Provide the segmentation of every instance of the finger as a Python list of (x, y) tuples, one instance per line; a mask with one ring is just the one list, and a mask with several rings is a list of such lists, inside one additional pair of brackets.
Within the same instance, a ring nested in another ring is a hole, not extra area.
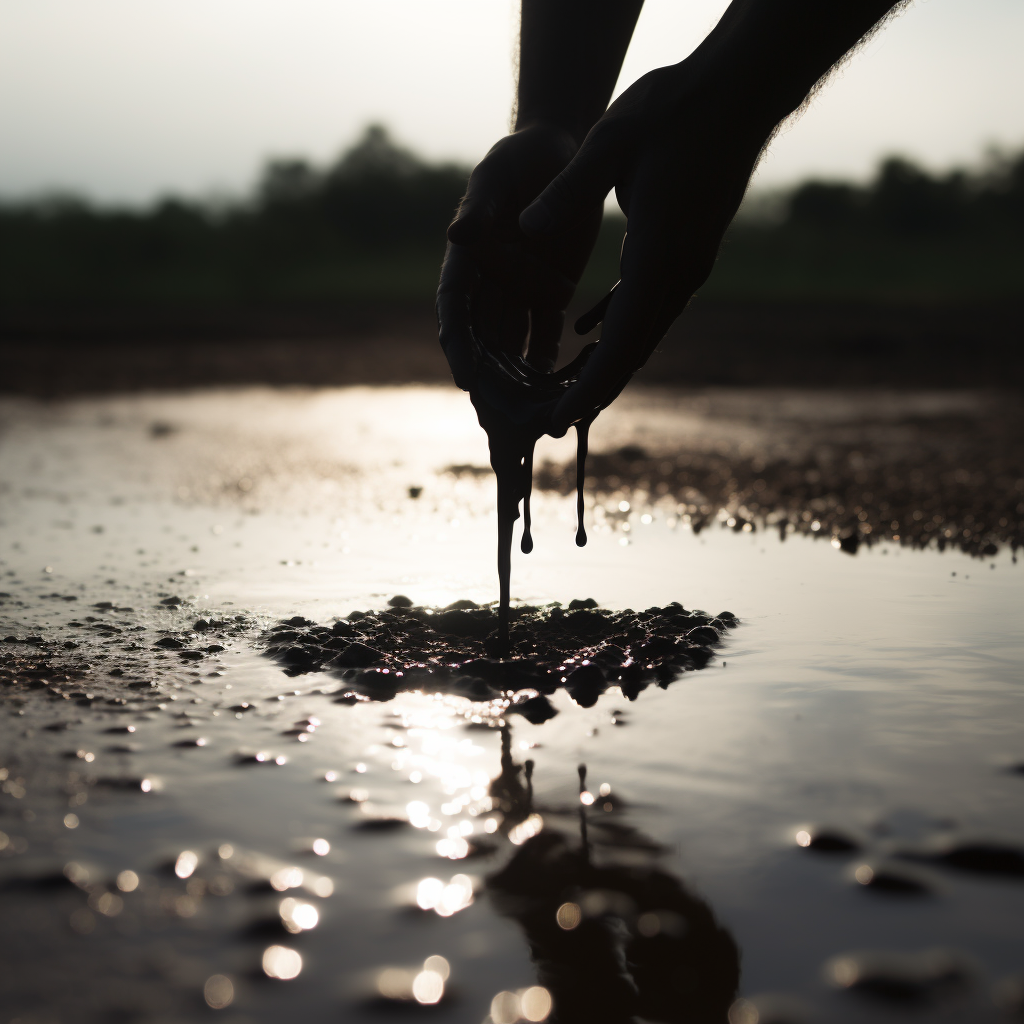
[(498, 282), (484, 274), (475, 293), (472, 305), (473, 332), (476, 340), (481, 346), (493, 352), (503, 352), (508, 355), (522, 357), (525, 349), (529, 326), (529, 316), (528, 307), (513, 296)]
[(497, 281), (512, 295), (527, 305), (538, 305), (546, 307), (565, 307), (575, 291), (575, 281), (564, 274), (548, 259), (543, 256), (531, 253), (518, 244), (502, 244), (478, 247), (475, 251), (481, 270), (485, 277)]
[(530, 314), (530, 328), (527, 361), (538, 370), (549, 372), (554, 368), (558, 356), (560, 341), (565, 319), (564, 310), (557, 309), (533, 308)]
[(447, 359), (456, 385), (464, 390), (469, 390), (475, 378), (478, 359), (478, 346), (473, 332), (472, 309), (473, 294), (480, 276), (469, 251), (458, 245), (448, 244), (442, 268), (436, 302), (439, 336), (439, 341)]
[(486, 158), (472, 171), (465, 195), (461, 201), (454, 220), (448, 229), (448, 240), (459, 245), (475, 245), (481, 242), (493, 226), (508, 198), (510, 185), (497, 160), (489, 162)]
[(535, 237), (559, 233), (578, 223), (603, 203), (604, 199), (614, 186), (619, 175), (622, 156), (611, 143), (610, 135), (595, 128), (587, 138), (577, 154), (569, 164), (521, 214), (519, 220), (520, 226), (527, 235)]
[[(555, 423), (561, 427), (591, 415), (610, 402), (651, 354), (671, 324), (685, 306), (689, 296), (687, 288), (667, 270), (661, 247), (641, 232), (634, 240), (632, 231), (623, 254), (622, 278), (610, 299), (604, 316), (601, 340), (574, 385), (559, 403), (554, 416)], [(634, 254), (629, 252), (637, 243), (641, 243)]]
[(575, 333), (581, 336), (588, 334), (603, 321), (609, 305), (619, 285), (618, 281), (597, 304), (577, 319), (574, 325)]

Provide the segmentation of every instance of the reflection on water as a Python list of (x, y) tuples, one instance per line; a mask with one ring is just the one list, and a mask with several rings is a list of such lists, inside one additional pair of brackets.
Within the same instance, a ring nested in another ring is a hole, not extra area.
[[(516, 921), (523, 930), (537, 971), (540, 990), (550, 994), (554, 1020), (566, 1024), (600, 1021), (610, 1024), (629, 1024), (637, 1017), (654, 1021), (723, 1024), (739, 985), (739, 951), (730, 934), (716, 922), (711, 909), (658, 864), (658, 845), (617, 819), (612, 827), (600, 819), (588, 828), (589, 804), (582, 800), (578, 808), (578, 829), (553, 827), (549, 822), (572, 818), (571, 812), (544, 810), (545, 827), (522, 841), (509, 862), (487, 878), (487, 888), (497, 912)], [(511, 728), (502, 726), (502, 771), (491, 785), (491, 793), (504, 816), (503, 831), (510, 832), (535, 814), (532, 784), (532, 760), (519, 765), (511, 757)], [(519, 998), (510, 993), (492, 1011), (492, 1021), (543, 1020), (529, 1014), (543, 1002), (529, 990)], [(585, 779), (585, 767), (580, 766), (581, 796)]]

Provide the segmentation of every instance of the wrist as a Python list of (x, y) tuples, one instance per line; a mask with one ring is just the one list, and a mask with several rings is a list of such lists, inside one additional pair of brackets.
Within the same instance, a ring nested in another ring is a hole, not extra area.
[(751, 72), (750, 67), (738, 66), (725, 55), (698, 51), (678, 64), (660, 69), (654, 73), (661, 78), (658, 88), (668, 109), (662, 108), (661, 114), (683, 123), (691, 122), (695, 116), (728, 123), (732, 132), (738, 136), (746, 135), (767, 138), (775, 127), (802, 104), (809, 88), (780, 77)]
[(513, 134), (529, 130), (534, 130), (562, 136), (567, 144), (572, 146), (573, 154), (579, 148), (594, 122), (588, 119), (578, 118), (557, 110), (533, 110), (517, 108), (515, 120), (512, 129)]

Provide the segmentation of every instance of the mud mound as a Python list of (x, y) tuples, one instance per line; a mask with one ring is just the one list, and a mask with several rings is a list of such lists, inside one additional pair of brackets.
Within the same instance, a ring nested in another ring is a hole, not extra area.
[(538, 722), (554, 713), (546, 697), (562, 686), (582, 707), (592, 706), (608, 686), (617, 685), (631, 701), (652, 682), (664, 687), (685, 671), (705, 667), (723, 633), (738, 624), (731, 611), (712, 616), (700, 610), (687, 610), (678, 602), (641, 611), (600, 609), (592, 599), (511, 609), (511, 657), (495, 657), (498, 620), (496, 609), (460, 600), (442, 609), (417, 606), (397, 595), (383, 611), (355, 611), (327, 626), (298, 617), (285, 620), (263, 633), (267, 656), (277, 659), (291, 675), (324, 670), (341, 677), (349, 687), (339, 699), (389, 699), (400, 691), (428, 688), (457, 692), (481, 701), (510, 693), (517, 694), (513, 709)]

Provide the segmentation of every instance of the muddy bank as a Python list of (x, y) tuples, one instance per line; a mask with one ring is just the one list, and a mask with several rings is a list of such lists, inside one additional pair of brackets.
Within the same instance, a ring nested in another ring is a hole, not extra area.
[[(977, 396), (956, 408), (910, 409), (897, 396), (865, 395), (849, 417), (835, 414), (844, 401), (837, 395), (832, 409), (824, 396), (795, 405), (784, 395), (743, 398), (742, 394), (694, 396), (692, 403), (712, 419), (745, 421), (760, 428), (760, 443), (726, 437), (697, 439), (674, 449), (659, 445), (631, 444), (590, 454), (587, 485), (608, 516), (615, 520), (619, 496), (636, 506), (645, 502), (676, 502), (676, 514), (696, 531), (717, 524), (736, 531), (777, 530), (782, 538), (791, 531), (822, 537), (847, 554), (884, 539), (916, 547), (954, 547), (976, 555), (993, 555), (1005, 544), (1015, 552), (1024, 541), (1024, 414), (1015, 398), (997, 394)], [(535, 486), (568, 495), (576, 486), (575, 463), (545, 461), (537, 470)]]

